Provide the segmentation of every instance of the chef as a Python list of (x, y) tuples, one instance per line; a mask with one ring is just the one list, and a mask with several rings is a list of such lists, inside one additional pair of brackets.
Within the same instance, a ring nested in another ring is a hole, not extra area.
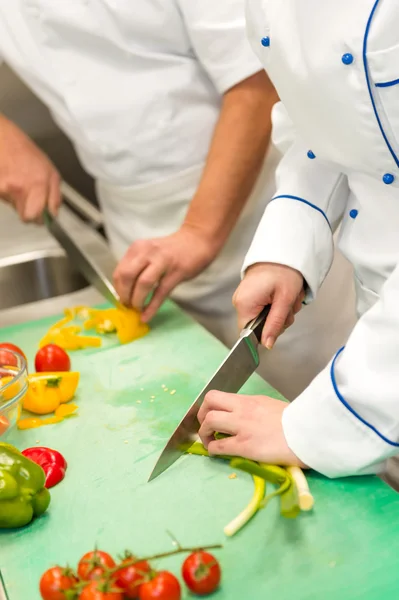
[[(273, 320), (265, 325), (262, 341), (270, 348), (285, 325), (289, 324), (303, 293), (308, 304), (315, 297), (330, 267), (333, 254), (333, 233), (337, 223), (342, 219), (339, 247), (354, 267), (358, 321), (344, 347), (338, 348), (326, 367), (290, 405), (269, 398), (228, 395), (215, 392), (208, 395), (200, 414), (201, 436), (213, 454), (240, 455), (267, 462), (308, 466), (330, 477), (382, 472), (388, 459), (399, 453), (399, 39), (399, 10), (396, 0), (337, 0), (323, 3), (322, 10), (318, 0), (248, 0), (248, 27), (252, 45), (266, 68), (282, 101), (274, 110), (275, 129), (290, 127), (296, 131), (296, 137), (283, 158), (277, 173), (277, 192), (266, 210), (244, 264), (245, 276), (235, 295), (235, 303), (242, 323), (254, 316), (262, 306), (272, 303), (270, 317), (277, 315), (281, 326), (276, 328)], [(231, 434), (230, 438), (213, 442), (214, 430)]]
[[(281, 155), (270, 143), (271, 109), (278, 97), (245, 37), (244, 0), (205, 0), (196, 3), (191, 0), (135, 0), (91, 0), (58, 1), (40, 0), (0, 1), (0, 54), (50, 109), (55, 120), (73, 142), (84, 167), (96, 179), (98, 195), (112, 249), (120, 262), (115, 274), (115, 286), (125, 304), (144, 309), (143, 320), (150, 320), (167, 294), (227, 344), (234, 343), (238, 330), (231, 299), (239, 280), (242, 262), (265, 206), (275, 191), (274, 169)], [(348, 297), (345, 286), (349, 269), (340, 258), (335, 267), (336, 276), (325, 287), (323, 300), (306, 314), (301, 315), (293, 339), (285, 338), (265, 363), (264, 374), (288, 396), (304, 386), (322, 366), (333, 349), (335, 336), (342, 342), (348, 326), (347, 314), (338, 307), (337, 299)], [(13, 124), (0, 116), (0, 195), (13, 204), (25, 221), (39, 220), (45, 205), (55, 214), (60, 202), (59, 177), (51, 163)], [(326, 312), (330, 325), (327, 337), (316, 324)], [(152, 301), (146, 305), (146, 298), (154, 290)], [(283, 146), (288, 133), (278, 143)]]

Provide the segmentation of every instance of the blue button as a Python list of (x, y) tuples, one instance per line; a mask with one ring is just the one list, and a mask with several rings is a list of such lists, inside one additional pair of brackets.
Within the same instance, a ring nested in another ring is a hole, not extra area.
[(354, 209), (350, 210), (349, 214), (352, 219), (355, 219), (358, 215), (358, 210)]
[(342, 57), (341, 61), (342, 59), (343, 64), (348, 65), (352, 64), (354, 60), (354, 59), (353, 55), (349, 53), (345, 53)]
[(270, 37), (268, 36), (266, 36), (262, 38), (261, 41), (262, 46), (267, 47), (271, 46), (270, 45)]
[(314, 151), (309, 150), (307, 153), (308, 158), (311, 159), (315, 159), (316, 157), (314, 153), (312, 152)]
[(394, 175), (390, 174), (391, 173), (386, 173), (385, 175), (384, 173), (383, 179), (382, 177), (384, 183), (388, 185), (392, 184), (393, 183), (395, 179)]

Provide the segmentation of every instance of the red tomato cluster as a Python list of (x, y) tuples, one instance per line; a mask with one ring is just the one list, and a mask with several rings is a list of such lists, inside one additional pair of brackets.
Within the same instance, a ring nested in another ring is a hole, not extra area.
[[(156, 571), (152, 569), (148, 561), (136, 559), (133, 555), (126, 554), (122, 561), (117, 565), (112, 557), (107, 553), (99, 550), (95, 550), (85, 554), (79, 561), (76, 574), (70, 568), (64, 569), (59, 566), (53, 567), (44, 573), (40, 582), (40, 592), (43, 600), (65, 600), (66, 597), (79, 600), (181, 600), (181, 586), (178, 579), (170, 571)], [(219, 585), (221, 577), (221, 570), (217, 559), (209, 553), (202, 551), (194, 551), (187, 557), (182, 566), (182, 576), (189, 590), (195, 594), (202, 596), (212, 593)]]

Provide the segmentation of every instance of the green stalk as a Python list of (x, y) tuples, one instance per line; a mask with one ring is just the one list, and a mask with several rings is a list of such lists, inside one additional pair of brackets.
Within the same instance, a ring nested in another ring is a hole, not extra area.
[(291, 482), (289, 489), (280, 496), (280, 513), (282, 517), (289, 518), (295, 518), (299, 515), (300, 511), (298, 493), (296, 485), (290, 474), (288, 472), (288, 477), (290, 478)]
[(236, 534), (240, 529), (246, 525), (259, 509), (263, 501), (266, 489), (266, 484), (264, 479), (253, 475), (254, 487), (254, 493), (252, 498), (247, 507), (224, 528), (224, 533), (230, 537)]

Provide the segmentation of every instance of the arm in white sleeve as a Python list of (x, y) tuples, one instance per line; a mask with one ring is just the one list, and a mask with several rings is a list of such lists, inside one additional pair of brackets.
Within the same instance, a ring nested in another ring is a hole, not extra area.
[(245, 0), (178, 0), (178, 4), (182, 13), (194, 51), (219, 93), (223, 94), (232, 87), (263, 69), (262, 65), (251, 49), (246, 33), (245, 10)]
[(354, 329), (344, 349), (340, 350), (329, 365), (321, 372), (307, 389), (284, 411), (283, 426), (288, 445), (299, 458), (306, 464), (327, 476), (332, 477), (378, 472), (382, 470), (386, 459), (399, 453), (399, 264), (385, 284), (379, 301), (361, 317)]
[[(276, 194), (267, 207), (244, 262), (243, 273), (252, 263), (269, 262), (287, 265), (301, 272), (308, 286), (306, 301), (309, 302), (316, 294), (331, 266), (334, 254), (333, 233), (340, 221), (348, 198), (348, 187), (346, 177), (332, 166), (316, 158), (309, 158), (309, 148), (297, 137), (290, 145), (288, 137), (294, 133), (288, 124), (277, 146), (287, 150), (280, 163), (276, 173), (277, 189)], [(282, 132), (283, 122), (274, 133), (274, 140), (279, 137), (277, 130)], [(272, 120), (276, 126), (276, 110)], [(276, 106), (279, 117), (281, 104)]]

